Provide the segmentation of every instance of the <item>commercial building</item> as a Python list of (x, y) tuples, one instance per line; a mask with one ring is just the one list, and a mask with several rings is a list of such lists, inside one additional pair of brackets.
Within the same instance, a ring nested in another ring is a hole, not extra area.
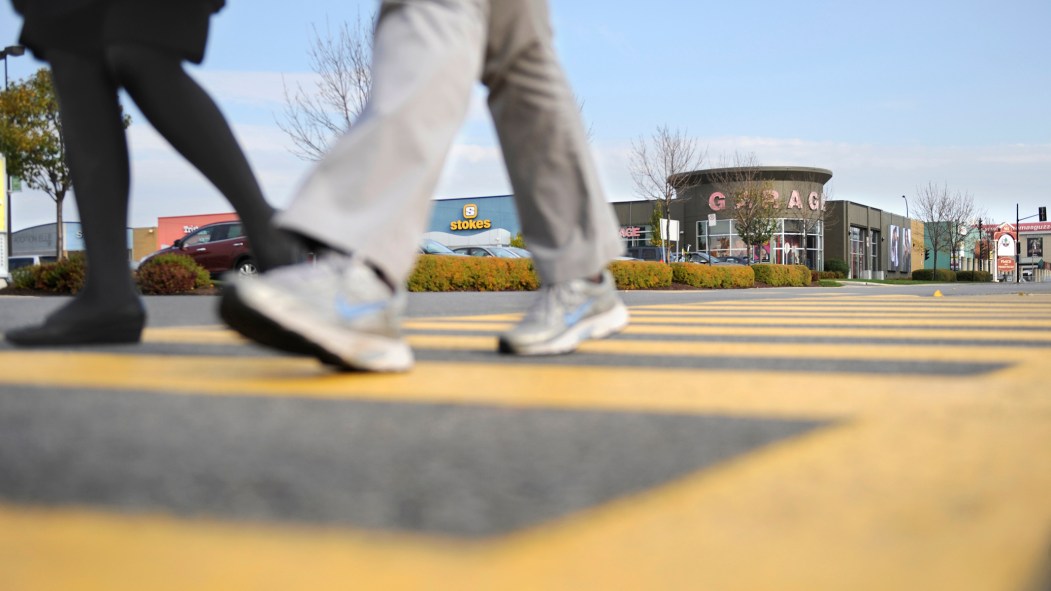
[(433, 200), (430, 223), (424, 237), (432, 239), (452, 248), (475, 245), (508, 245), (512, 239), (522, 231), (512, 194), (482, 197)]
[[(826, 169), (806, 167), (734, 167), (701, 170), (673, 176), (669, 181), (679, 189), (670, 209), (670, 222), (662, 223), (662, 236), (669, 240), (674, 251), (702, 251), (720, 257), (729, 257), (740, 262), (770, 262), (782, 264), (803, 264), (813, 269), (823, 269), (825, 232), (824, 185), (832, 178), (832, 172)], [(742, 238), (734, 213), (734, 195), (757, 192), (776, 205), (774, 235), (767, 244), (749, 247)], [(653, 212), (657, 202), (646, 200), (614, 203), (626, 248), (649, 243), (654, 231)]]
[(826, 205), (825, 225), (826, 231), (825, 252), (826, 260), (838, 259), (848, 264), (850, 278), (867, 279), (908, 278), (914, 269), (923, 268), (924, 252), (923, 223), (872, 207), (848, 201), (829, 201)]

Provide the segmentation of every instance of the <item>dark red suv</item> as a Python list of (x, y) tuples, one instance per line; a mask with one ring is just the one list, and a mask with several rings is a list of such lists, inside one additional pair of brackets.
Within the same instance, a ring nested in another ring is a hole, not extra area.
[(204, 226), (176, 241), (172, 246), (156, 252), (151, 257), (161, 254), (183, 254), (189, 256), (213, 275), (219, 275), (227, 271), (234, 270), (242, 274), (249, 275), (257, 273), (258, 269), (249, 249), (250, 245), (244, 234), (242, 223), (238, 221), (214, 223)]

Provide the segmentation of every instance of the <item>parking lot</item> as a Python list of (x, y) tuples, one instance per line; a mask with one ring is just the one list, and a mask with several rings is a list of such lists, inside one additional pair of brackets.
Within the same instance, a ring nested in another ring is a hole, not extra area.
[[(340, 374), (308, 359), (275, 354), (247, 344), (218, 324), (212, 297), (149, 297), (150, 323), (143, 345), (34, 350), (0, 347), (0, 589), (645, 588), (650, 589), (1048, 589), (1051, 581), (1051, 399), (1047, 389), (1051, 330), (1051, 287), (1035, 284), (823, 288), (625, 293), (634, 321), (623, 334), (564, 357), (522, 359), (497, 355), (494, 335), (514, 321), (531, 294), (413, 294), (405, 329), (419, 360), (413, 372), (399, 375)], [(0, 297), (0, 331), (42, 318), (60, 299)]]

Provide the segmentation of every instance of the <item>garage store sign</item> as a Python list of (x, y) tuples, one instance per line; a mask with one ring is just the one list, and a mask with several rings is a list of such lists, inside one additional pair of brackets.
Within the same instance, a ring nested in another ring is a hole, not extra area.
[(463, 219), (450, 222), (450, 231), (479, 230), (487, 230), (492, 228), (492, 221), (489, 219), (478, 219), (479, 215), (479, 207), (475, 204), (467, 204), (463, 206), (462, 215)]
[[(795, 209), (802, 210), (806, 207), (813, 211), (817, 211), (823, 209), (824, 205), (822, 197), (818, 192), (810, 192), (806, 199), (805, 204), (801, 194), (797, 191), (793, 190), (788, 198), (786, 209), (790, 210)], [(727, 205), (727, 196), (721, 192), (715, 192), (710, 195), (708, 203), (712, 211), (721, 211), (726, 209)], [(778, 191), (774, 190), (767, 190), (762, 193), (766, 199), (776, 204), (780, 207), (783, 203), (782, 197)]]

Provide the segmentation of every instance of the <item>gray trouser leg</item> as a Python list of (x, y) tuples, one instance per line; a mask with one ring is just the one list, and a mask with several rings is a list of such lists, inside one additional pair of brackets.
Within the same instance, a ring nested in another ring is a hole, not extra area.
[(611, 205), (607, 202), (597, 176), (578, 107), (554, 51), (546, 0), (493, 0), (483, 80), (489, 90), (489, 104), (505, 158), (527, 247), (531, 250), (540, 279), (546, 284), (595, 275), (623, 251)]
[(595, 173), (576, 105), (553, 51), (546, 0), (385, 0), (381, 7), (374, 52), (373, 87), (369, 105), (354, 127), (313, 171), (292, 206), (278, 218), (280, 225), (364, 257), (398, 283), (411, 273), (419, 238), (427, 225), (431, 198), (449, 147), (465, 116), (473, 83), (481, 77), (490, 90), (490, 104), (513, 185), (524, 234), (542, 280), (551, 283), (595, 274), (621, 250), (611, 206), (606, 202)]
[(374, 47), (373, 85), (369, 104), (353, 127), (312, 171), (290, 208), (278, 217), (278, 225), (363, 257), (381, 269), (392, 281), (401, 282), (408, 277), (415, 260), (419, 240), (427, 225), (432, 195), (449, 148), (466, 115), (472, 89), (480, 73), (486, 16), (482, 0), (438, 2), (422, 0), (387, 0), (382, 3)]

